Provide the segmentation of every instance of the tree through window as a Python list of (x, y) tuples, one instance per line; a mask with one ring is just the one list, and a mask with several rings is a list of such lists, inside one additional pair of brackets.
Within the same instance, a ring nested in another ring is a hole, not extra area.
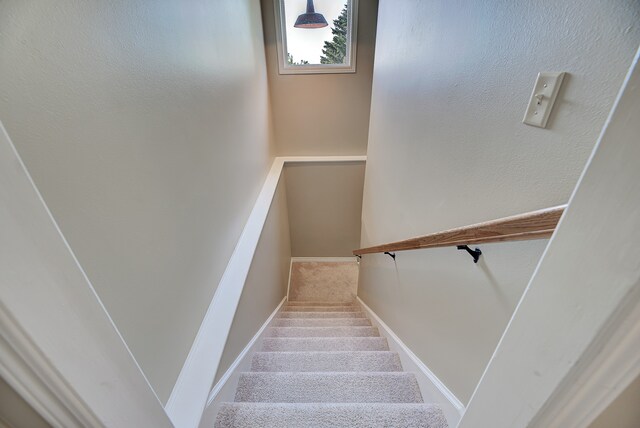
[(320, 59), (321, 64), (343, 64), (344, 62), (347, 50), (348, 12), (346, 3), (338, 18), (333, 21), (333, 26), (332, 31), (333, 37), (332, 41), (325, 41), (323, 50), (322, 51), (323, 54)]

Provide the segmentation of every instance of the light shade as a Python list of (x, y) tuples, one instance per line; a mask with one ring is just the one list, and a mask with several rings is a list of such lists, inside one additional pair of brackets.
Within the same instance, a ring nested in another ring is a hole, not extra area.
[(328, 24), (326, 20), (322, 14), (316, 13), (314, 7), (313, 0), (307, 0), (307, 6), (306, 13), (299, 15), (293, 27), (300, 28), (307, 28), (309, 29), (326, 27)]

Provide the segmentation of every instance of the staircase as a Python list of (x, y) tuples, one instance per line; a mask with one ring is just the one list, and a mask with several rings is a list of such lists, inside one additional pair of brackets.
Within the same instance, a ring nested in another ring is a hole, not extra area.
[(264, 428), (287, 427), (370, 427), (443, 428), (448, 426), (442, 411), (437, 405), (424, 403), (415, 375), (403, 371), (398, 354), (390, 351), (386, 339), (381, 336), (357, 303), (343, 303), (288, 302), (266, 331), (261, 351), (254, 354), (250, 372), (241, 373), (234, 403), (223, 403), (217, 416), (215, 427), (259, 427)]

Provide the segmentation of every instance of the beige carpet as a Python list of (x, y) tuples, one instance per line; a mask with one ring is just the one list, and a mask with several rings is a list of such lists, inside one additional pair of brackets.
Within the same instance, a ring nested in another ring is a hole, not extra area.
[(292, 263), (289, 291), (289, 301), (324, 302), (353, 302), (357, 294), (358, 272), (358, 266), (356, 262), (296, 262)]

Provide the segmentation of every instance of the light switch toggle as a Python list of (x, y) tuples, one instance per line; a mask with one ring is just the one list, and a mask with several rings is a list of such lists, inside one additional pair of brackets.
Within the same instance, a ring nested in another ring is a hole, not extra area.
[(564, 72), (541, 72), (538, 75), (529, 103), (528, 107), (523, 120), (523, 123), (534, 126), (545, 128), (550, 114), (556, 99), (565, 74)]

